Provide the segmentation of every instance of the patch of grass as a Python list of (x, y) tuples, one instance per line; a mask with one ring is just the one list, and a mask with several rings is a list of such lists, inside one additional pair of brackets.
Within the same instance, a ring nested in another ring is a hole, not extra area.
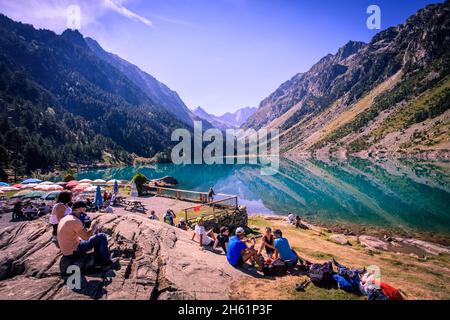
[[(337, 289), (325, 289), (317, 287), (311, 283), (310, 283), (304, 292), (299, 292), (295, 290), (295, 285), (282, 286), (281, 290), (287, 290), (287, 293), (291, 296), (293, 300), (366, 300), (367, 298), (363, 296), (359, 296), (355, 294), (350, 294), (342, 290)], [(300, 283), (307, 279), (307, 277), (297, 278), (299, 279), (296, 283)]]

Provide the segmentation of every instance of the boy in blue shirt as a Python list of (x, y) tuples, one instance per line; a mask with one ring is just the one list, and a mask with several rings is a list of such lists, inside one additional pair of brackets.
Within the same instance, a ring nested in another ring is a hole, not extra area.
[(243, 265), (246, 261), (257, 262), (259, 269), (262, 269), (261, 261), (260, 256), (252, 245), (249, 249), (247, 246), (242, 240), (245, 236), (245, 232), (243, 228), (240, 227), (236, 229), (236, 235), (230, 238), (227, 249), (227, 259), (230, 264), (235, 267), (239, 267)]
[(274, 231), (275, 241), (274, 239), (275, 255), (275, 259), (279, 258), (283, 261), (288, 264), (289, 267), (293, 267), (297, 264), (298, 260), (298, 257), (294, 250), (291, 248), (287, 239), (282, 237), (282, 232), (278, 229)]

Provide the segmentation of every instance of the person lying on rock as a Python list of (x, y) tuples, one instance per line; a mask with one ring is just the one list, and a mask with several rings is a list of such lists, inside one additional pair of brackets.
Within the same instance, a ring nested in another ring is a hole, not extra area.
[(192, 237), (192, 240), (197, 239), (199, 243), (201, 248), (205, 247), (206, 246), (212, 246), (216, 240), (213, 230), (208, 231), (208, 232), (205, 230), (203, 217), (202, 219), (201, 217), (197, 224), (195, 227), (195, 231)]
[(254, 244), (250, 247), (247, 247), (246, 243), (243, 240), (245, 236), (245, 231), (242, 227), (238, 227), (235, 233), (236, 235), (230, 238), (227, 249), (227, 261), (234, 267), (239, 267), (243, 265), (248, 261), (250, 261), (252, 265), (257, 264), (259, 270), (262, 270), (262, 261), (261, 257), (255, 249)]
[(79, 217), (86, 213), (87, 204), (83, 201), (76, 201), (72, 207), (72, 213), (62, 218), (58, 225), (57, 237), (60, 249), (64, 257), (76, 259), (86, 254), (93, 249), (94, 251), (94, 259), (97, 269), (104, 271), (117, 265), (118, 261), (118, 258), (111, 259), (106, 235), (102, 233), (95, 234), (97, 229), (98, 220), (94, 220), (88, 230), (85, 229)]
[(274, 232), (275, 239), (274, 242), (275, 251), (274, 255), (274, 259), (278, 259), (278, 258), (285, 262), (289, 267), (293, 267), (297, 265), (298, 261), (298, 256), (296, 252), (291, 248), (287, 239), (282, 236), (282, 231), (278, 229), (277, 228)]

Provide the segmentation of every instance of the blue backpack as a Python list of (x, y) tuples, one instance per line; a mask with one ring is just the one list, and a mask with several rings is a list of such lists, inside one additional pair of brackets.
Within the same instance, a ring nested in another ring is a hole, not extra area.
[(339, 274), (334, 274), (333, 277), (334, 279), (337, 283), (339, 288), (349, 293), (353, 293), (357, 291), (359, 289), (359, 285), (360, 279), (358, 274), (355, 274), (354, 277), (346, 277)]

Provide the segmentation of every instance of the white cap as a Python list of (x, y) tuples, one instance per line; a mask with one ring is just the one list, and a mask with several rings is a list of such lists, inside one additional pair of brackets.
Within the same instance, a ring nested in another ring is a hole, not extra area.
[(245, 234), (245, 230), (241, 227), (238, 227), (235, 232), (237, 234), (235, 235), (241, 234)]

